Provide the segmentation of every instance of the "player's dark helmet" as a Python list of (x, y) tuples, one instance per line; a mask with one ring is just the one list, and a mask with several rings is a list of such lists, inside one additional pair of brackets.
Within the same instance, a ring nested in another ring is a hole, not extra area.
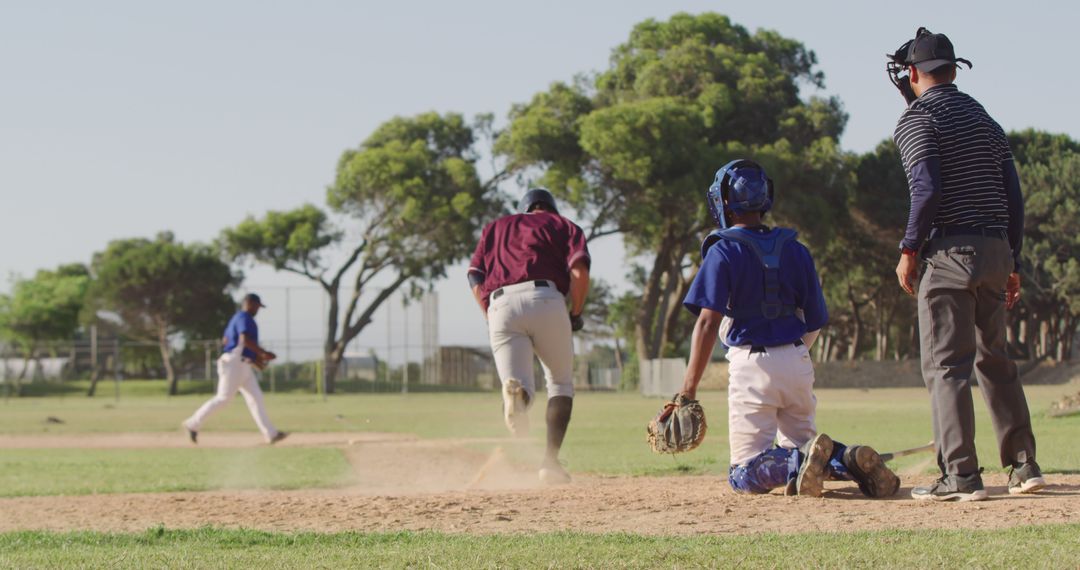
[(527, 191), (520, 201), (518, 207), (519, 213), (527, 213), (533, 210), (537, 205), (541, 204), (554, 213), (558, 213), (555, 199), (551, 192), (544, 188), (534, 188)]
[(707, 203), (710, 212), (720, 227), (727, 228), (731, 225), (727, 212), (733, 212), (740, 214), (747, 212), (768, 212), (772, 206), (774, 193), (772, 180), (767, 176), (764, 169), (757, 163), (749, 160), (739, 159), (728, 163), (718, 170), (713, 183), (707, 191)]

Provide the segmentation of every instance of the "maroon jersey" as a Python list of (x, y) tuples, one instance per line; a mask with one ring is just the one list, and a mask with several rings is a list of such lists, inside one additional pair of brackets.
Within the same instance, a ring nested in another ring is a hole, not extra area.
[(583, 260), (588, 268), (590, 261), (585, 235), (581, 228), (560, 215), (542, 211), (532, 213), (507, 215), (485, 226), (468, 270), (474, 283), (479, 281), (486, 309), (489, 295), (500, 287), (539, 279), (550, 280), (565, 296), (569, 291), (571, 266)]

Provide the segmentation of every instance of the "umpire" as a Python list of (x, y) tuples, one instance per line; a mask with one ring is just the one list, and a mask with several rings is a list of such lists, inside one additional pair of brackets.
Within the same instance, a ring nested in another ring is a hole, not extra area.
[(574, 392), (572, 331), (582, 328), (582, 313), (589, 286), (590, 259), (583, 230), (558, 213), (554, 197), (546, 189), (531, 189), (520, 200), (519, 213), (500, 218), (485, 227), (468, 269), (469, 284), (488, 322), (490, 342), (497, 370), (503, 386), (503, 410), (507, 427), (517, 436), (523, 436), (528, 430), (527, 413), (534, 399), (534, 354), (539, 357), (545, 377), (547, 390), (547, 449), (538, 477), (546, 484), (570, 483), (570, 477), (559, 461), (558, 456), (570, 420)]
[(910, 103), (898, 122), (894, 135), (908, 179), (911, 209), (896, 271), (901, 288), (913, 295), (920, 260), (926, 265), (917, 291), (923, 377), (931, 396), (934, 434), (942, 476), (933, 485), (912, 489), (912, 498), (938, 501), (986, 499), (974, 443), (975, 423), (970, 381), (974, 373), (990, 411), (1003, 466), (1010, 467), (1009, 493), (1034, 493), (1046, 485), (1035, 459), (1035, 442), (1023, 388), (1006, 350), (1006, 313), (1019, 299), (1024, 207), (1016, 167), (1004, 132), (977, 101), (954, 86), (958, 62), (972, 64), (955, 56), (953, 45), (946, 36), (922, 29), (893, 55), (889, 73)]

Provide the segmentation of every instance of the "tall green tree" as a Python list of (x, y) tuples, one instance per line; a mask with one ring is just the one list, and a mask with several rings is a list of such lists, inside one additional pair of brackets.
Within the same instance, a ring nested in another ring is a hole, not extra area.
[(1064, 360), (1071, 358), (1077, 328), (1080, 323), (1080, 143), (1067, 136), (1029, 130), (1010, 134), (1010, 140), (1018, 165), (1025, 198), (1025, 234), (1023, 286), (1020, 309), (1013, 319), (1013, 339), (1025, 357)]
[(557, 83), (511, 110), (509, 127), (499, 136), (495, 149), (518, 177), (538, 180), (575, 205), (591, 227), (590, 238), (621, 232), (630, 255), (644, 260), (646, 271), (634, 317), (635, 354), (641, 359), (673, 354), (684, 342), (690, 328), (680, 304), (698, 267), (700, 240), (713, 223), (706, 212), (703, 197), (717, 167), (734, 158), (752, 158), (764, 164), (778, 184), (778, 202), (774, 218), (802, 229), (805, 238), (824, 244), (832, 233), (845, 192), (838, 183), (851, 179), (836, 141), (847, 119), (837, 99), (801, 98), (799, 89), (824, 85), (814, 54), (800, 43), (765, 29), (752, 33), (720, 14), (679, 14), (664, 22), (648, 20), (634, 27), (627, 42), (615, 48), (608, 69), (573, 84)]
[(215, 248), (202, 244), (184, 244), (176, 241), (171, 233), (163, 232), (154, 239), (141, 238), (116, 240), (109, 243), (105, 250), (95, 254), (91, 265), (92, 283), (90, 290), (93, 313), (108, 312), (115, 316), (121, 330), (126, 336), (157, 345), (168, 383), (169, 395), (177, 394), (177, 379), (172, 360), (172, 344), (182, 339), (219, 338), (221, 330), (235, 308), (235, 303), (228, 293), (240, 279), (222, 259)]
[[(340, 221), (340, 228), (334, 225), (327, 212), (309, 204), (288, 212), (270, 212), (261, 218), (251, 217), (223, 232), (221, 241), (227, 253), (237, 259), (248, 258), (312, 280), (324, 290), (328, 299), (324, 348), (328, 390), (333, 390), (336, 373), (349, 342), (373, 321), (375, 312), (393, 293), (406, 286), (414, 291), (445, 275), (446, 268), (471, 253), (476, 233), (483, 223), (502, 210), (503, 201), (497, 189), (502, 173), (482, 182), (477, 171), (476, 139), (490, 130), (490, 117), (482, 117), (474, 124), (467, 123), (461, 115), (428, 113), (412, 117), (388, 120), (355, 149), (346, 150), (339, 159), (335, 180), (327, 191), (327, 205)], [(335, 263), (329, 253), (332, 247), (344, 251), (344, 260)]]
[(816, 251), (818, 269), (830, 311), (830, 323), (817, 347), (821, 360), (841, 358), (855, 359), (870, 355), (877, 359), (910, 355), (914, 347), (911, 342), (914, 324), (914, 300), (903, 294), (896, 284), (894, 269), (898, 254), (898, 245), (903, 236), (909, 208), (909, 197), (906, 178), (897, 148), (889, 139), (865, 154), (849, 157), (853, 180), (841, 186), (847, 191), (843, 215), (834, 217), (836, 227), (829, 242)]
[(61, 266), (55, 270), (39, 270), (32, 279), (16, 279), (10, 295), (0, 295), (0, 339), (18, 347), (24, 356), (24, 364), (17, 380), (25, 378), (29, 363), (46, 343), (71, 340), (79, 327), (79, 316), (84, 304), (89, 280), (88, 270), (83, 264), (70, 264)]

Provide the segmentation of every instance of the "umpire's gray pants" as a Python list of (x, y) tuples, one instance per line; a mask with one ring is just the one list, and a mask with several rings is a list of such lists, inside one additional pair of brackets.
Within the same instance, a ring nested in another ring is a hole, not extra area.
[(974, 441), (975, 427), (973, 403), (969, 381), (974, 372), (989, 410), (997, 438), (1003, 467), (1035, 459), (1035, 445), (1026, 398), (1014, 364), (1007, 355), (1005, 289), (1013, 264), (1009, 245), (1005, 239), (980, 236), (949, 236), (929, 241), (923, 253), (926, 264), (919, 288), (918, 305), (923, 376), (931, 397), (934, 433), (939, 463), (944, 474), (970, 474), (979, 470)]

